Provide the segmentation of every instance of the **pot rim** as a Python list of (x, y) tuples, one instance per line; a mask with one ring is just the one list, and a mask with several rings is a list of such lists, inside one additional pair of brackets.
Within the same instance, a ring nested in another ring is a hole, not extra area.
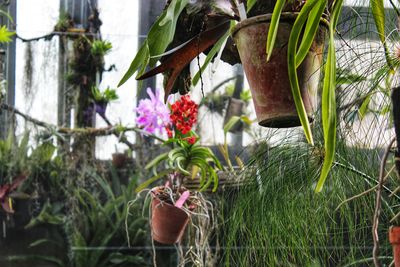
[[(159, 200), (164, 206), (164, 204), (175, 207), (176, 209), (177, 207), (172, 204), (162, 200), (158, 197), (157, 192), (164, 189), (166, 187), (162, 185), (161, 186), (157, 186), (152, 188), (150, 191), (151, 191), (151, 195), (152, 199), (156, 199)], [(189, 192), (191, 191), (187, 189), (183, 186), (180, 188), (184, 191), (188, 190)], [(180, 208), (178, 208), (178, 209), (182, 209)], [(178, 200), (173, 200), (176, 201)]]
[[(272, 17), (272, 13), (267, 13), (269, 14), (265, 14), (252, 17), (244, 20), (238, 23), (233, 29), (231, 33), (231, 35), (233, 38), (235, 34), (243, 28), (259, 23), (268, 22), (270, 21)], [(282, 12), (281, 14), (280, 21), (293, 22), (295, 21), (299, 13), (300, 12)], [(321, 17), (320, 21), (320, 25), (327, 27), (325, 28), (329, 28), (329, 21), (325, 18)]]

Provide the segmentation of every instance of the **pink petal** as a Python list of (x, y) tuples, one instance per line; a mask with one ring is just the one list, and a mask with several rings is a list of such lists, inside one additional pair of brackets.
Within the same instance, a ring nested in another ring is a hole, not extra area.
[(182, 208), (185, 202), (186, 202), (190, 195), (190, 192), (188, 191), (184, 191), (178, 200), (176, 201), (175, 206), (178, 208)]

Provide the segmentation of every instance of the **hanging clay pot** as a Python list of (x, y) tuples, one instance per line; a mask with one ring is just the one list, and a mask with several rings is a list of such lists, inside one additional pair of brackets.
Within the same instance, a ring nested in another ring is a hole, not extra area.
[[(275, 127), (280, 128), (297, 126), (301, 125), (297, 113), (292, 95), (288, 74), (287, 53), (288, 41), (293, 24), (297, 16), (297, 13), (282, 13), (280, 20), (275, 46), (269, 61), (267, 63), (266, 44), (270, 22), (272, 14), (268, 14), (254, 17), (244, 20), (237, 24), (232, 34), (236, 44), (244, 70), (250, 86), (251, 91), (259, 125), (267, 127)], [(299, 67), (297, 73), (303, 101), (309, 120), (312, 121), (317, 101), (317, 93), (321, 68), (326, 28), (321, 26), (317, 32), (316, 37), (306, 58)]]
[(392, 245), (393, 249), (394, 267), (400, 267), (400, 226), (391, 226), (389, 230), (389, 240)]
[(157, 191), (161, 191), (163, 187), (152, 188), (152, 212), (151, 225), (152, 235), (153, 239), (160, 243), (170, 245), (180, 242), (189, 221), (189, 215), (183, 210), (165, 201), (160, 200), (159, 196)]

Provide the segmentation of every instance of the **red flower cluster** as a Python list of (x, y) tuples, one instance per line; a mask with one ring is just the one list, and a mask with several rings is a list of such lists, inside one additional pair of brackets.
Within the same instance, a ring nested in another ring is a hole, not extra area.
[(180, 97), (182, 98), (171, 105), (171, 113), (170, 118), (173, 124), (176, 128), (178, 130), (183, 134), (187, 134), (191, 129), (196, 122), (197, 122), (198, 106), (194, 101), (192, 101), (188, 95)]
[(192, 145), (196, 143), (197, 139), (195, 136), (190, 136), (192, 137), (187, 137), (182, 140), (184, 140), (188, 142), (188, 143)]

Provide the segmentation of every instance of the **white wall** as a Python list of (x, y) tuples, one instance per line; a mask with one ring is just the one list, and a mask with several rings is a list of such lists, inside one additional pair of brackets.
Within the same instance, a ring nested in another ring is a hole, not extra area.
[[(33, 69), (31, 87), (25, 86), (28, 78), (25, 72), (26, 64), (27, 48), (28, 44), (17, 40), (16, 57), (16, 107), (34, 117), (49, 123), (57, 124), (57, 92), (58, 70), (58, 38), (56, 37), (51, 41), (39, 41), (31, 43), (33, 59), (32, 65)], [(17, 34), (25, 38), (30, 38), (44, 35), (52, 31), (55, 24), (59, 16), (59, 1), (49, 0), (17, 0)], [(23, 132), (25, 125), (25, 121), (18, 119), (18, 131)]]
[[(108, 86), (115, 89), (129, 66), (137, 51), (138, 41), (138, 33), (139, 1), (125, 0), (112, 1), (108, 0), (99, 0), (100, 19), (103, 23), (101, 30), (103, 39), (110, 41), (113, 45), (111, 53), (105, 57), (106, 68), (114, 63), (116, 67), (116, 71), (104, 73), (102, 82), (100, 87), (104, 89)], [(133, 111), (136, 106), (136, 99), (137, 84), (133, 76), (132, 78), (117, 90), (119, 96), (119, 100), (110, 104), (107, 111), (107, 115), (112, 123), (117, 123), (121, 122), (124, 125), (134, 125), (135, 121), (135, 112)], [(109, 158), (116, 149), (116, 144), (118, 150), (123, 151), (127, 146), (118, 143), (114, 136), (97, 139), (96, 153), (99, 158)], [(101, 118), (97, 118), (97, 125), (100, 127), (105, 125)], [(131, 142), (135, 142), (135, 136), (132, 132), (128, 137)]]

